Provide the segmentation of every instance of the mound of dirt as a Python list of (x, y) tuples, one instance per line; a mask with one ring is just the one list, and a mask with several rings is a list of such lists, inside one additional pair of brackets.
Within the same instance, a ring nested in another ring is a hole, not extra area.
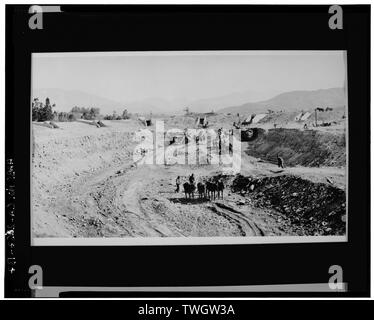
[[(183, 129), (186, 128), (192, 129), (193, 128), (197, 128), (196, 124), (196, 120), (197, 116), (191, 115), (183, 116), (177, 116), (167, 117), (162, 119), (165, 123), (165, 127), (167, 130), (173, 128)], [(222, 127), (227, 129), (232, 127), (233, 122), (237, 121), (238, 117), (233, 114), (220, 114), (208, 115), (207, 117), (208, 125), (208, 129), (213, 129), (217, 130), (217, 129)]]
[(248, 143), (248, 147), (246, 153), (251, 156), (263, 159), (267, 161), (276, 163), (277, 157), (279, 154), (285, 161), (285, 166), (294, 166), (298, 165), (315, 167), (322, 166), (345, 166), (346, 162), (346, 148), (345, 135), (342, 133), (332, 133), (313, 130), (283, 129), (274, 129), (268, 130), (268, 132), (258, 136), (258, 138)]
[[(270, 123), (271, 124), (276, 124), (280, 127), (283, 127), (291, 123), (297, 123), (301, 126), (307, 124), (310, 128), (315, 122), (315, 116), (314, 109), (309, 109), (307, 110), (303, 110), (284, 112), (274, 112), (269, 114), (262, 120), (259, 122), (262, 124)], [(317, 114), (317, 119), (318, 123), (327, 122), (335, 122), (339, 123), (344, 121), (343, 117), (345, 113), (345, 107), (339, 107), (329, 111), (319, 112)], [(311, 115), (304, 121), (296, 121), (296, 116), (304, 111), (308, 111)]]
[(344, 235), (346, 231), (346, 196), (344, 191), (335, 187), (321, 183), (315, 183), (290, 175), (284, 175), (255, 179), (238, 175), (234, 180), (231, 187), (233, 192), (248, 192), (248, 196), (255, 206), (261, 208), (271, 208), (282, 214), (290, 220), (295, 231), (301, 235)]

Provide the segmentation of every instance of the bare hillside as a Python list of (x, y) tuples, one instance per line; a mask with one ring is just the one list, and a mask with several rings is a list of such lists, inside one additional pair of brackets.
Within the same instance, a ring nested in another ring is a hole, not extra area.
[(257, 102), (252, 102), (236, 106), (229, 107), (219, 110), (219, 112), (232, 113), (258, 113), (267, 112), (267, 110), (279, 111), (280, 110), (288, 111), (309, 110), (318, 107), (343, 107), (345, 104), (345, 96), (343, 88), (332, 88), (330, 89), (324, 89), (312, 91), (293, 91), (280, 94), (269, 100)]

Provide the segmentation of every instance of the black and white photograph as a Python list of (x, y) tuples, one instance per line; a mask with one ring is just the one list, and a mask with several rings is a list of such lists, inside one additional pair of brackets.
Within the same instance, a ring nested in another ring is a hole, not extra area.
[[(133, 318), (171, 318), (213, 315), (253, 316), (253, 308), (244, 300), (263, 299), (369, 297), (371, 288), (370, 141), (370, 28), (371, 6), (362, 4), (245, 4), (240, 1), (236, 4), (53, 4), (7, 5), (5, 29), (5, 148), (4, 291), (6, 298), (91, 299), (102, 298), (132, 300), (121, 306), (123, 315)], [(270, 308), (264, 304), (260, 307), (279, 316), (280, 307)], [(98, 310), (95, 302), (85, 310)], [(320, 313), (320, 308), (308, 308), (310, 312)]]
[(276, 51), (218, 51), (86, 52), (33, 53), (31, 83), (31, 175), (31, 232), (33, 245), (128, 244), (219, 244), (346, 241), (348, 224), (347, 207), (347, 146), (348, 116), (346, 51)]

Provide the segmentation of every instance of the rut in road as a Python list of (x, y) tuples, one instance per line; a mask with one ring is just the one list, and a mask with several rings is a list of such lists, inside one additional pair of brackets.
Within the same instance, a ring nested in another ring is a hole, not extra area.
[(241, 233), (242, 236), (265, 236), (264, 231), (253, 221), (247, 217), (247, 215), (233, 208), (222, 203), (216, 202), (210, 208), (211, 210), (227, 219), (231, 222), (236, 224)]
[(157, 224), (154, 223), (152, 217), (142, 210), (139, 197), (140, 191), (144, 188), (143, 181), (134, 176), (132, 170), (122, 170), (121, 173), (107, 177), (104, 181), (97, 185), (95, 192), (88, 194), (96, 201), (96, 209), (99, 214), (112, 219), (118, 228), (120, 228), (122, 233), (126, 233), (130, 236), (149, 236), (162, 237), (166, 235), (157, 228)]

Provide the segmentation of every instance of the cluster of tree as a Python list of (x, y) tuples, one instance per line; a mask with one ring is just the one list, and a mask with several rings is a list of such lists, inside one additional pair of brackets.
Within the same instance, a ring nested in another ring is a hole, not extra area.
[(90, 112), (90, 108), (80, 107), (76, 106), (72, 108), (71, 111), (73, 113), (88, 113)]
[(70, 112), (75, 115), (77, 115), (79, 114), (82, 119), (89, 120), (93, 120), (97, 119), (100, 114), (100, 109), (91, 107), (93, 108), (78, 107), (76, 106), (72, 108)]
[(122, 115), (118, 115), (114, 110), (112, 115), (108, 115), (104, 116), (104, 120), (122, 120), (130, 119), (130, 115), (127, 110), (126, 108), (122, 113)]
[(54, 111), (53, 116), (53, 120), (56, 121), (62, 122), (75, 121), (76, 119), (76, 117), (74, 113), (68, 112), (58, 112)]
[(51, 105), (50, 102), (49, 98), (46, 98), (45, 103), (40, 102), (38, 98), (34, 98), (32, 102), (32, 121), (38, 121), (40, 122), (53, 120), (54, 115), (53, 114), (52, 108), (54, 108), (55, 104)]
[(100, 109), (98, 108), (91, 108), (87, 111), (83, 112), (81, 118), (87, 120), (94, 120), (98, 117), (100, 113)]
[(74, 106), (70, 112), (62, 112), (52, 111), (56, 104), (51, 104), (49, 98), (46, 98), (45, 103), (40, 102), (38, 98), (34, 98), (32, 102), (32, 121), (37, 121), (41, 122), (48, 121), (52, 121), (52, 120), (61, 122), (65, 121), (73, 121), (79, 117), (83, 119), (90, 120), (97, 119), (100, 113), (100, 108), (87, 108)]

